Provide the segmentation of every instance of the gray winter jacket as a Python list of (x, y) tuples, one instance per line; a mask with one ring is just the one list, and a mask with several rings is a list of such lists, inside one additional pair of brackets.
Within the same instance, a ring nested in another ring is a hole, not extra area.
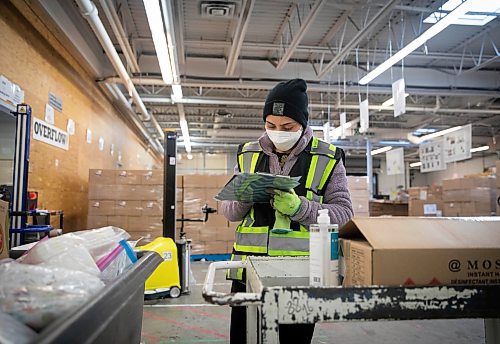
[[(301, 201), (301, 205), (299, 210), (295, 216), (291, 217), (291, 220), (307, 226), (316, 222), (319, 209), (328, 209), (331, 222), (341, 226), (350, 220), (353, 215), (352, 205), (347, 185), (346, 171), (342, 161), (339, 161), (326, 187), (325, 193), (322, 204), (307, 199), (306, 197), (300, 196)], [(280, 167), (278, 157), (273, 151), (274, 146), (265, 132), (258, 141), (265, 154), (269, 156), (269, 161), (270, 173), (281, 175), (288, 175), (297, 160), (298, 156), (307, 146), (313, 135), (311, 127), (307, 127), (299, 142), (290, 154), (282, 169)], [(236, 201), (222, 201), (222, 207), (223, 213), (229, 221), (241, 221), (245, 216), (252, 206), (252, 203), (244, 203)], [(235, 166), (235, 173), (239, 172), (238, 166)]]

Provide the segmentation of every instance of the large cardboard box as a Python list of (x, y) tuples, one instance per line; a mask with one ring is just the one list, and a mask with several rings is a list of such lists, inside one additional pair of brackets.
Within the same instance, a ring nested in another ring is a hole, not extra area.
[(88, 229), (92, 229), (104, 227), (108, 225), (108, 217), (106, 216), (99, 216), (89, 215), (87, 219), (87, 227)]
[(354, 213), (356, 216), (361, 213), (365, 214), (369, 213), (369, 202), (368, 198), (365, 198), (351, 197), (351, 200)]
[(462, 182), (463, 178), (458, 178), (456, 179), (449, 179), (443, 180), (443, 191), (450, 190), (463, 189), (463, 185)]
[(342, 227), (339, 233), (342, 257), (346, 257), (345, 286), (360, 285), (427, 285), (446, 284), (450, 285), (461, 284), (500, 284), (500, 267), (496, 262), (500, 261), (500, 218), (492, 217), (474, 221), (463, 219), (431, 218), (355, 218)]
[(408, 216), (437, 216), (443, 214), (443, 202), (441, 201), (421, 200), (417, 199), (409, 200), (409, 211)]
[(495, 186), (495, 178), (486, 176), (470, 176), (472, 177), (467, 177), (462, 179), (461, 183), (462, 183), (463, 188), (467, 189), (476, 188), (494, 188)]
[(9, 224), (8, 226), (9, 220), (8, 212), (9, 208), (9, 203), (4, 201), (0, 201), (0, 259), (9, 257)]
[(142, 215), (145, 216), (163, 216), (163, 202), (155, 201), (142, 201)]
[(115, 170), (89, 169), (89, 184), (115, 184), (115, 180), (116, 172)]
[(115, 215), (115, 201), (97, 200), (91, 200), (89, 201), (88, 210), (88, 214), (89, 216), (108, 215)]
[(115, 209), (115, 215), (130, 216), (140, 216), (142, 215), (142, 211), (143, 209), (141, 201), (134, 201), (123, 200), (119, 201), (115, 201), (114, 205)]
[(203, 175), (185, 175), (183, 178), (183, 182), (184, 188), (216, 188), (218, 183), (217, 178), (217, 176)]
[[(163, 170), (149, 170), (143, 172), (141, 178), (141, 183), (147, 185), (153, 184), (154, 185), (163, 185), (164, 183), (164, 175)], [(179, 187), (179, 185), (176, 186)]]
[(368, 178), (365, 176), (359, 177), (361, 176), (347, 176), (347, 180), (348, 186), (349, 191), (356, 190), (368, 190)]
[(367, 202), (369, 199), (369, 191), (366, 189), (350, 189), (349, 191), (351, 198), (361, 198), (366, 199)]
[(142, 178), (143, 174), (147, 171), (137, 170), (117, 170), (116, 173), (115, 182), (116, 184), (135, 185), (142, 184)]
[(444, 202), (443, 205), (443, 216), (448, 217), (454, 217), (461, 216), (462, 210), (462, 203), (460, 202)]

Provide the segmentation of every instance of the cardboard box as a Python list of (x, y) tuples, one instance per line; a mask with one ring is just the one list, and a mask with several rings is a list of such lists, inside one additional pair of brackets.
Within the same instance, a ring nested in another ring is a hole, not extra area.
[(225, 186), (230, 180), (233, 176), (231, 175), (222, 175), (214, 177), (216, 178), (216, 186), (219, 190)]
[[(164, 183), (164, 171), (162, 170), (149, 170), (143, 172), (141, 178), (141, 183), (145, 185), (163, 185)], [(182, 189), (182, 184), (181, 187)]]
[(108, 225), (118, 227), (125, 230), (128, 230), (128, 223), (129, 217), (125, 216), (108, 216), (107, 219)]
[(4, 201), (0, 201), (0, 259), (7, 258), (9, 257), (9, 215), (8, 217), (9, 211), (9, 203)]
[(140, 245), (144, 245), (154, 240), (155, 238), (160, 237), (163, 235), (162, 231), (143, 232), (127, 231), (130, 236), (129, 240), (134, 241), (141, 239), (141, 241), (137, 244)]
[(88, 214), (89, 216), (106, 215), (115, 215), (115, 202), (113, 201), (99, 200), (91, 200), (89, 201), (88, 210)]
[(490, 216), (495, 215), (495, 209), (494, 205), (488, 200), (483, 201), (463, 202), (461, 205), (461, 209), (460, 216)]
[(116, 170), (115, 184), (122, 185), (122, 184), (129, 185), (137, 185), (142, 184), (142, 176), (145, 172), (146, 171), (134, 170)]
[(229, 227), (229, 223), (225, 217), (224, 215), (214, 214), (209, 214), (208, 221), (204, 223), (202, 223), (204, 229), (205, 228), (227, 228)]
[(463, 189), (462, 178), (457, 178), (459, 179), (449, 179), (443, 180), (443, 191), (450, 190)]
[(223, 228), (224, 227), (218, 227), (220, 228), (216, 228), (215, 239), (215, 240), (220, 241), (229, 241), (234, 242), (235, 240), (235, 228), (231, 228), (227, 227)]
[(141, 216), (142, 214), (142, 205), (141, 201), (134, 201), (123, 200), (119, 201), (115, 201), (114, 205), (115, 209), (115, 211), (114, 215), (131, 216)]
[(409, 199), (412, 200), (427, 200), (427, 195), (429, 191), (429, 187), (425, 186), (423, 187), (411, 187), (408, 189)]
[(213, 187), (213, 188), (217, 187), (217, 176), (203, 175), (185, 175), (184, 174), (183, 179), (184, 188), (209, 188)]
[(139, 217), (127, 217), (128, 221), (127, 230), (138, 232), (152, 232), (154, 231), (163, 230), (163, 224), (161, 216), (143, 216)]
[(440, 218), (395, 218), (355, 218), (341, 228), (339, 234), (343, 255), (347, 256), (344, 286), (360, 285), (364, 286), (375, 285), (428, 285), (445, 284), (449, 285), (462, 284), (500, 284), (500, 266), (494, 262), (500, 261), (500, 218), (490, 218), (474, 221)]
[(116, 172), (115, 170), (89, 169), (89, 184), (115, 184), (115, 180)]
[(183, 213), (188, 217), (196, 216), (201, 217), (202, 215), (202, 208), (206, 202), (206, 190), (199, 188), (184, 188)]
[(461, 202), (444, 202), (443, 205), (443, 216), (448, 217), (454, 217), (461, 216), (462, 210)]
[(356, 190), (368, 190), (368, 177), (364, 176), (347, 176), (347, 180), (348, 186), (349, 191)]
[(87, 228), (90, 229), (100, 228), (103, 227), (108, 226), (108, 217), (106, 216), (88, 216), (87, 221)]
[(463, 178), (461, 182), (463, 187), (463, 188), (468, 189), (481, 187), (482, 188), (494, 188), (495, 186), (495, 178), (484, 176), (472, 176), (474, 177), (469, 177)]
[(369, 202), (368, 198), (363, 198), (365, 197), (359, 198), (355, 197), (351, 197), (351, 199), (353, 210), (355, 215), (357, 215), (360, 213), (369, 213)]
[(409, 200), (409, 211), (408, 216), (437, 216), (443, 214), (443, 202), (441, 201), (437, 202), (428, 200)]
[(366, 189), (352, 189), (354, 190), (349, 190), (349, 191), (351, 198), (365, 199), (367, 202), (369, 199), (369, 191)]
[(163, 216), (163, 202), (155, 201), (142, 201), (142, 216)]
[(469, 190), (461, 189), (453, 189), (449, 190), (444, 190), (443, 193), (443, 201), (448, 202), (461, 202), (466, 201), (468, 200)]
[(500, 188), (500, 160), (497, 160), (496, 163), (496, 187), (497, 189)]

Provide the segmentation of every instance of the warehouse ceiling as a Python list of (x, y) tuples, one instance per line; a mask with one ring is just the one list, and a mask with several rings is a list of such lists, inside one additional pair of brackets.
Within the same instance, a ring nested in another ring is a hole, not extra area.
[[(483, 25), (451, 25), (367, 85), (357, 83), (361, 78), (433, 25), (424, 22), (447, 1), (441, 0), (372, 1), (350, 0), (238, 0), (222, 1), (200, 0), (160, 0), (164, 20), (173, 20), (164, 26), (169, 40), (170, 55), (179, 75), (177, 81), (182, 90), (182, 97), (172, 95), (172, 87), (163, 80), (143, 0), (94, 0), (99, 18), (131, 81), (129, 85), (117, 71), (90, 24), (81, 13), (83, 1), (39, 0), (42, 7), (75, 46), (88, 68), (111, 98), (128, 100), (152, 138), (159, 138), (159, 127), (177, 129), (180, 135), (179, 144), (183, 147), (184, 137), (180, 124), (185, 118), (193, 151), (234, 149), (235, 144), (257, 138), (263, 130), (261, 111), (266, 94), (278, 81), (298, 77), (308, 80), (311, 107), (310, 124), (319, 127), (330, 121), (332, 127), (339, 126), (339, 114), (344, 111), (353, 126), (348, 130), (346, 139), (337, 141), (338, 145), (355, 150), (365, 147), (367, 138), (376, 146), (392, 141), (394, 145), (408, 145), (407, 134), (418, 129), (442, 130), (453, 126), (473, 123), (473, 147), (490, 143), (500, 130), (500, 24), (499, 13), (474, 12), (490, 21)], [(392, 97), (391, 82), (404, 77), (406, 85), (406, 114), (394, 118), (393, 107), (381, 107), (382, 103)], [(359, 133), (359, 101), (368, 98), (370, 113), (370, 127), (366, 133)], [(128, 87), (134, 87), (152, 118), (144, 115)], [(411, 147), (407, 152), (407, 156), (418, 158)]]

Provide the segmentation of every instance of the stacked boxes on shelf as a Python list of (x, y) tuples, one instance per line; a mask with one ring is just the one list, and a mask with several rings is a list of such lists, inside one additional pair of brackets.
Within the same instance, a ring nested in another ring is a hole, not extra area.
[(443, 190), (442, 186), (425, 186), (423, 187), (412, 187), (408, 189), (409, 197), (409, 203), (408, 216), (442, 216), (443, 212)]
[(369, 202), (370, 216), (388, 216), (386, 215), (395, 216), (408, 216), (408, 203), (406, 202), (393, 201), (377, 200), (372, 200)]
[(362, 177), (354, 176), (347, 176), (348, 188), (351, 198), (353, 208), (354, 212), (354, 216), (358, 217), (363, 216), (369, 216), (369, 200), (368, 179), (366, 176)]
[[(163, 195), (163, 170), (152, 171), (142, 170), (89, 170), (89, 199), (87, 228), (96, 228), (111, 225), (125, 229), (131, 236), (131, 240), (136, 240), (141, 237), (152, 238), (162, 235)], [(182, 177), (177, 177), (177, 200), (181, 205), (182, 199)]]
[(496, 199), (495, 182), (495, 178), (482, 176), (473, 176), (463, 178), (443, 180), (443, 199), (444, 203), (443, 216), (489, 216), (495, 213), (495, 203)]
[(184, 175), (184, 200), (182, 209), (182, 213), (185, 219), (203, 219), (202, 207), (206, 204), (211, 208), (216, 209), (217, 212), (209, 215), (207, 222), (184, 222), (184, 230), (186, 237), (192, 239), (192, 254), (221, 254), (230, 253), (235, 239), (235, 227), (231, 225), (224, 216), (221, 211), (219, 202), (215, 201), (214, 197), (229, 180), (231, 176), (190, 175)]

